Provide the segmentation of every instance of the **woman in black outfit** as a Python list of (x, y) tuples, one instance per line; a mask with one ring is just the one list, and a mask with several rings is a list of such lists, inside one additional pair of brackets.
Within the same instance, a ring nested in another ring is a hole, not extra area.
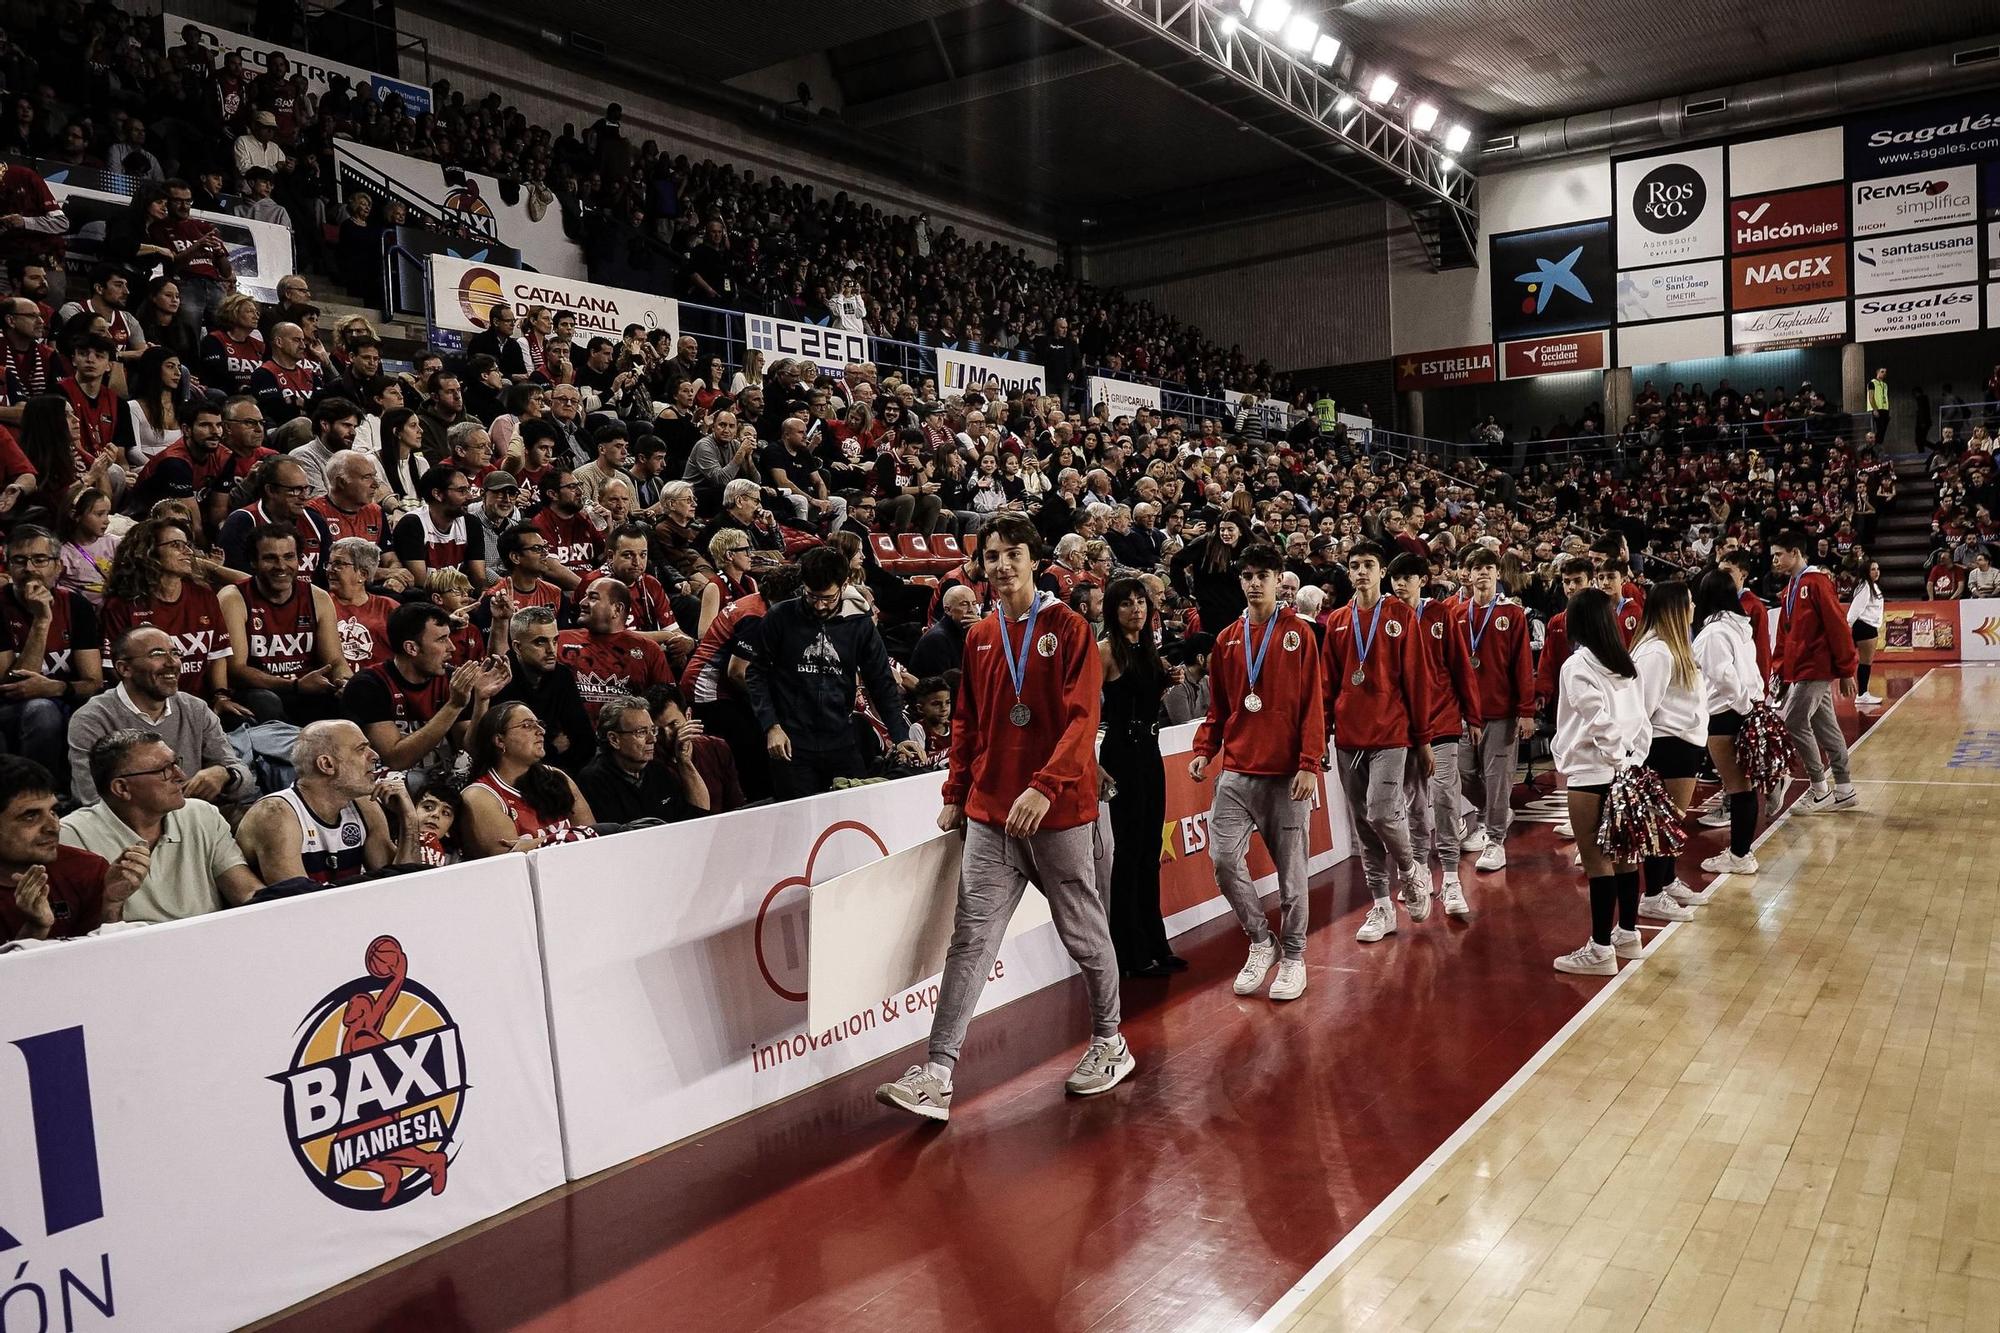
[(1178, 668), (1167, 669), (1152, 638), (1153, 607), (1145, 585), (1135, 577), (1113, 579), (1106, 594), (1105, 614), (1108, 632), (1098, 645), (1103, 668), (1102, 743), (1098, 763), (1116, 786), (1109, 803), (1114, 850), (1109, 909), (1110, 930), (1122, 972), (1128, 976), (1163, 977), (1187, 967), (1173, 952), (1165, 932), (1160, 905), (1159, 846), (1166, 805), (1165, 778), (1157, 732), (1163, 692), (1181, 676)]
[(1235, 565), (1246, 543), (1242, 520), (1233, 513), (1225, 513), (1218, 521), (1214, 531), (1186, 547), (1172, 559), (1169, 570), (1175, 583), (1186, 589), (1198, 605), (1201, 631), (1214, 634), (1242, 615), (1245, 605)]

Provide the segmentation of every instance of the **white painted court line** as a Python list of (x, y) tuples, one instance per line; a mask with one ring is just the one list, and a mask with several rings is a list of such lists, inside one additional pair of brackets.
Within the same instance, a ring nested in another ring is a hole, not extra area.
[[(1271, 1333), (1296, 1313), (1327, 1279), (1376, 1233), (1419, 1189), (1530, 1080), (1638, 969), (1625, 966), (1558, 1031), (1521, 1068), (1273, 1305), (1250, 1329), (1248, 1333)], [(1935, 667), (1875, 716), (1873, 724), (1850, 748), (1850, 754), (1877, 733), (1899, 707), (1923, 688), (1935, 672)], [(1796, 803), (1781, 813), (1753, 843), (1753, 851), (1765, 843), (1793, 815)], [(1662, 929), (1647, 948), (1648, 956), (1679, 928), (1694, 923), (1672, 922)]]

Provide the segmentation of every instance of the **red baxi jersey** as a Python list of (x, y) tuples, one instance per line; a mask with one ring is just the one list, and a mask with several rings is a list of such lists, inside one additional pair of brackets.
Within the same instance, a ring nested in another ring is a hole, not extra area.
[(553, 506), (547, 506), (536, 514), (530, 524), (544, 536), (550, 547), (550, 555), (576, 573), (581, 574), (595, 568), (601, 558), (602, 548), (602, 534), (582, 511), (566, 518), (556, 513)]
[(73, 377), (66, 377), (59, 382), (60, 391), (68, 400), (78, 416), (81, 432), (78, 462), (79, 470), (83, 470), (103, 452), (115, 446), (123, 413), (123, 402), (107, 383), (101, 385), (95, 396), (86, 395)]
[[(1249, 625), (1240, 616), (1218, 635), (1210, 659), (1211, 706), (1194, 739), (1194, 753), (1212, 759), (1219, 751), (1223, 770), (1254, 776), (1287, 776), (1300, 771), (1318, 772), (1325, 755), (1326, 733), (1318, 642), (1310, 627), (1289, 608), (1280, 608), (1264, 626)], [(1250, 659), (1260, 656), (1256, 710), (1248, 708)]]
[[(650, 574), (642, 574), (637, 582), (626, 584), (632, 600), (628, 627), (639, 632), (656, 632), (669, 628), (678, 628), (667, 594), (657, 579)], [(597, 569), (583, 575), (576, 590), (574, 601), (580, 605), (591, 584), (600, 578), (612, 577), (606, 569)]]
[(309, 508), (318, 513), (326, 523), (331, 538), (336, 541), (351, 537), (362, 538), (379, 547), (384, 545), (385, 522), (381, 505), (372, 502), (351, 513), (341, 509), (333, 503), (330, 496), (319, 496), (309, 501)]
[[(36, 672), (52, 679), (73, 680), (77, 675), (72, 658), (75, 648), (101, 649), (102, 637), (95, 608), (77, 592), (51, 588), (53, 603), (45, 643), (43, 660), (39, 663), (16, 662), (17, 669)], [(9, 647), (18, 652), (26, 640), (33, 619), (13, 585), (0, 586), (0, 620), (4, 620)]]
[(569, 629), (558, 633), (558, 659), (575, 669), (579, 691), (593, 722), (601, 705), (615, 698), (628, 695), (643, 696), (652, 685), (673, 682), (673, 675), (656, 643), (624, 630), (601, 636), (582, 629)]
[(596, 831), (586, 826), (576, 826), (566, 817), (546, 821), (537, 813), (522, 793), (489, 771), (474, 780), (470, 785), (484, 788), (498, 798), (513, 821), (517, 836), (538, 835), (544, 843), (570, 842), (594, 836)]
[(399, 606), (395, 600), (379, 594), (366, 594), (359, 605), (350, 604), (336, 596), (334, 600), (343, 658), (355, 672), (386, 662), (392, 653), (387, 631), (388, 616)]
[(317, 628), (312, 586), (302, 577), (295, 580), (290, 600), (275, 603), (267, 599), (253, 580), (237, 586), (245, 605), (249, 641), (247, 665), (274, 676), (291, 679), (312, 669), (318, 663)]
[(204, 585), (184, 580), (177, 601), (167, 602), (154, 598), (132, 601), (107, 595), (102, 611), (103, 635), (107, 662), (119, 638), (130, 629), (147, 625), (169, 635), (180, 655), (180, 690), (208, 701), (212, 700), (207, 670), (210, 661), (228, 659), (230, 648), (216, 594)]
[(1355, 600), (1336, 611), (1328, 627), (1324, 658), (1336, 745), (1343, 750), (1402, 748), (1426, 744), (1430, 705), (1428, 683), (1422, 664), (1414, 611), (1397, 597), (1385, 596), (1364, 611)]

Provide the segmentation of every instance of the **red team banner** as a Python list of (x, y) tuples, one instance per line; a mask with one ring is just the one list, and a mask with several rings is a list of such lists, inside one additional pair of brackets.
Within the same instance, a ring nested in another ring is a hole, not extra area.
[(1471, 345), (1404, 354), (1394, 359), (1396, 391), (1401, 392), (1494, 382), (1496, 378), (1496, 361), (1492, 344)]

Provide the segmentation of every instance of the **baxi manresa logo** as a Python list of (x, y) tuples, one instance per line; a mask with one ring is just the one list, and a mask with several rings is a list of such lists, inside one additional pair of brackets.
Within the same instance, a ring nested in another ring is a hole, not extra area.
[(1654, 233), (1668, 235), (1684, 230), (1703, 212), (1706, 202), (1706, 186), (1699, 172), (1684, 163), (1670, 162), (1657, 168), (1641, 179), (1634, 193), (1633, 212), (1642, 226)]
[(337, 986), (316, 1004), (300, 1026), (300, 1037), (287, 1070), (269, 1077), (284, 1089), (286, 1129), (298, 1163), (317, 1189), (332, 1201), (357, 1210), (378, 1211), (444, 1192), (467, 1087), (459, 1030), (441, 999), (408, 977), (409, 959), (394, 936), (374, 938), (364, 952), (365, 974)]

